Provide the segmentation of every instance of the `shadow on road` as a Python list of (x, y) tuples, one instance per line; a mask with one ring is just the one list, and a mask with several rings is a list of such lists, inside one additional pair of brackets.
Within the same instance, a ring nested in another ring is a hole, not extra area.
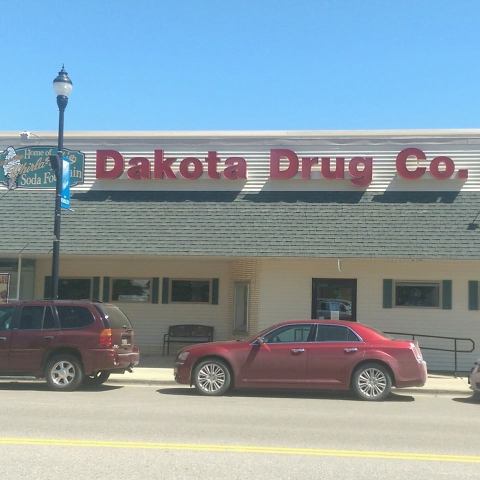
[(472, 394), (471, 396), (467, 397), (461, 397), (453, 398), (452, 400), (456, 402), (462, 403), (479, 404), (480, 404), (480, 396), (479, 396)]
[[(14, 381), (10, 382), (6, 381), (0, 382), (0, 390), (21, 391), (41, 391), (52, 392), (57, 393), (57, 392), (49, 388), (45, 382), (30, 382), (26, 381), (20, 382)], [(123, 388), (122, 386), (104, 385), (98, 386), (83, 386), (74, 392), (101, 392), (110, 391), (118, 389)]]
[[(327, 399), (354, 401), (361, 401), (353, 393), (347, 392), (334, 392), (324, 391), (320, 392), (304, 391), (278, 390), (252, 390), (233, 390), (224, 395), (224, 397), (276, 398)], [(165, 395), (175, 395), (187, 397), (196, 396), (201, 397), (194, 388), (180, 388), (166, 388), (158, 389), (157, 393)], [(415, 401), (414, 397), (407, 395), (399, 395), (393, 392), (384, 402), (411, 402)]]

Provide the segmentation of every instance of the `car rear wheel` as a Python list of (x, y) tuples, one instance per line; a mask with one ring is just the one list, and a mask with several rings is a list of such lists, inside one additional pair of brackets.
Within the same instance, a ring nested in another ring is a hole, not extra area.
[(198, 392), (204, 395), (214, 396), (224, 394), (231, 387), (231, 376), (230, 371), (226, 364), (220, 360), (214, 359), (209, 359), (200, 362), (194, 369), (193, 378), (193, 382)]
[(363, 365), (354, 372), (352, 384), (353, 390), (360, 399), (371, 401), (380, 401), (385, 399), (390, 394), (392, 385), (392, 379), (388, 370), (380, 364), (376, 363), (368, 363)]
[(93, 386), (100, 385), (107, 381), (110, 376), (110, 372), (106, 371), (100, 371), (94, 374), (85, 376), (83, 383), (88, 386)]
[(71, 391), (77, 389), (82, 383), (84, 376), (80, 361), (74, 355), (63, 354), (65, 355), (56, 355), (49, 359), (46, 366), (45, 373), (46, 380), (50, 388), (60, 391)]

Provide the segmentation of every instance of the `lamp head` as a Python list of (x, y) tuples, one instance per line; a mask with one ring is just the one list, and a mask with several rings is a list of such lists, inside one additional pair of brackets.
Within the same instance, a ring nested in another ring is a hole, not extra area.
[(53, 86), (56, 96), (62, 96), (69, 97), (73, 87), (73, 85), (69, 77), (67, 72), (65, 70), (63, 64), (61, 70), (53, 81)]

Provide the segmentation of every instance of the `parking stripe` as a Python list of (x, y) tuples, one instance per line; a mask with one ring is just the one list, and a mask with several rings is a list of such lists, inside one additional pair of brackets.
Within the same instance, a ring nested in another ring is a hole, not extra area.
[(244, 445), (185, 444), (176, 443), (140, 442), (118, 441), (81, 440), (75, 439), (54, 439), (10, 438), (0, 438), (0, 445), (45, 446), (72, 447), (99, 448), (144, 449), (163, 450), (175, 450), (196, 452), (237, 453), (248, 453), (329, 457), (345, 457), (365, 459), (380, 459), (439, 462), (480, 463), (480, 455), (460, 455), (425, 453), (350, 450), (282, 447), (275, 447)]

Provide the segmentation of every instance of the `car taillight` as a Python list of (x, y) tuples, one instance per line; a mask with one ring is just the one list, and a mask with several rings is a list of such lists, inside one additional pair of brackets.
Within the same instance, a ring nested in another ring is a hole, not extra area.
[(417, 362), (421, 363), (423, 361), (423, 357), (420, 349), (417, 343), (416, 342), (412, 342), (410, 345), (410, 347), (414, 354), (417, 361)]
[(104, 348), (108, 348), (112, 347), (113, 342), (112, 341), (112, 331), (109, 327), (108, 329), (104, 329), (100, 332), (99, 341), (99, 346)]

